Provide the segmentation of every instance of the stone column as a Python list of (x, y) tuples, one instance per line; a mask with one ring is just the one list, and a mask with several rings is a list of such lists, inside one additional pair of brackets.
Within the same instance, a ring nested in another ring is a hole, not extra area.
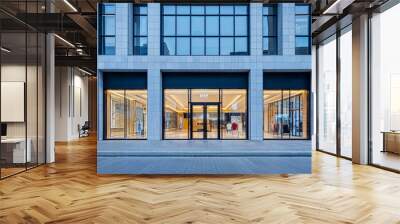
[(147, 71), (147, 80), (148, 102), (148, 113), (147, 117), (148, 123), (147, 128), (148, 126), (148, 140), (161, 140), (162, 130), (162, 92), (161, 73), (159, 68), (152, 68)]
[(250, 3), (250, 54), (253, 55), (257, 55), (261, 56), (263, 53), (263, 37), (262, 39), (263, 33), (263, 27), (262, 25), (263, 19), (262, 15), (263, 5), (262, 3)]
[(278, 37), (279, 35), (278, 44), (279, 54), (284, 55), (295, 55), (295, 4), (293, 3), (281, 3), (283, 4), (279, 4), (278, 11)]
[(148, 6), (148, 55), (151, 56), (159, 56), (160, 54), (160, 29), (161, 31), (160, 22), (160, 4), (158, 3), (149, 3)]
[(129, 29), (128, 25), (129, 25), (128, 21), (132, 19), (129, 15), (129, 4), (127, 3), (119, 3), (114, 5), (116, 5), (116, 13), (115, 17), (116, 21), (116, 27), (115, 31), (116, 37), (116, 56), (126, 56), (133, 53), (129, 52), (128, 51), (129, 47), (129, 43), (128, 39), (129, 35)]
[(251, 69), (249, 76), (249, 92), (248, 90), (249, 96), (249, 129), (250, 133), (249, 138), (251, 140), (263, 141), (263, 70), (258, 68), (253, 68), (255, 69)]

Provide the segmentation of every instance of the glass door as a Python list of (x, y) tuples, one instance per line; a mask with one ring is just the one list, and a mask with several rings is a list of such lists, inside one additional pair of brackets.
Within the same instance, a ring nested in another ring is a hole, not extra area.
[(218, 139), (219, 137), (218, 133), (219, 129), (219, 106), (217, 105), (206, 105), (206, 125), (207, 123), (206, 132), (206, 138), (209, 139)]
[(205, 125), (205, 112), (204, 108), (205, 109), (204, 105), (200, 104), (198, 105), (192, 105), (191, 108), (191, 131), (191, 138), (194, 139), (204, 139), (205, 137), (205, 131), (204, 133)]
[(191, 139), (219, 139), (219, 103), (192, 103), (191, 108)]

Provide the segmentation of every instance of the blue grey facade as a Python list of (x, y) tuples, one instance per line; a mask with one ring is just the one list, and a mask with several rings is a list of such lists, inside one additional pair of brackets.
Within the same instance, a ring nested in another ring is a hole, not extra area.
[[(134, 54), (134, 38), (133, 23), (134, 11), (130, 3), (116, 3), (115, 8), (115, 51), (110, 54), (99, 54), (97, 62), (98, 72), (98, 122), (97, 173), (102, 174), (261, 174), (286, 173), (311, 173), (311, 144), (310, 135), (304, 139), (279, 139), (269, 140), (264, 138), (264, 105), (263, 96), (265, 75), (272, 73), (311, 73), (311, 54), (296, 54), (296, 8), (294, 3), (284, 3), (276, 5), (277, 13), (276, 54), (263, 54), (263, 3), (248, 3), (248, 10), (249, 25), (248, 30), (248, 54), (238, 55), (194, 56), (195, 55), (179, 56), (162, 55), (162, 3), (147, 3), (147, 32), (145, 36), (147, 44), (147, 54), (143, 55)], [(169, 140), (164, 138), (163, 129), (163, 74), (176, 72), (183, 73), (246, 73), (248, 78), (247, 97), (247, 138), (238, 140), (195, 140), (191, 139), (179, 140)], [(107, 139), (106, 134), (106, 105), (104, 76), (112, 73), (138, 73), (146, 75), (147, 105), (147, 133), (145, 139)], [(312, 119), (308, 120), (308, 132), (311, 133)], [(311, 106), (311, 99), (307, 106)], [(307, 117), (312, 117), (310, 112)]]

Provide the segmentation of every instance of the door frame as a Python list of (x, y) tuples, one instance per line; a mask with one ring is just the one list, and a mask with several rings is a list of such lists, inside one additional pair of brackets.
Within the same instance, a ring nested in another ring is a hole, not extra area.
[[(220, 127), (221, 119), (220, 114), (221, 116), (220, 109), (220, 103), (218, 102), (191, 102), (190, 105), (190, 113), (189, 119), (190, 123), (189, 128), (190, 126), (190, 140), (216, 140), (220, 139)], [(207, 133), (208, 124), (207, 113), (207, 106), (209, 106), (209, 105), (213, 106), (217, 106), (217, 114), (218, 123), (217, 134), (217, 138), (208, 138)], [(203, 138), (193, 138), (193, 106), (202, 106), (203, 110)]]

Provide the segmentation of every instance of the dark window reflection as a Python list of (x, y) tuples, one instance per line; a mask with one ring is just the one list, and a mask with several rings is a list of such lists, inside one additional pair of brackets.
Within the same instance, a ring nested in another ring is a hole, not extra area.
[(308, 91), (304, 90), (264, 90), (264, 138), (271, 139), (280, 139), (284, 138), (297, 139), (303, 139), (308, 138)]
[(269, 5), (264, 5), (263, 10), (263, 54), (266, 55), (274, 55), (278, 54), (277, 41), (278, 40), (277, 35), (277, 5), (275, 4), (267, 4)]
[(116, 23), (115, 18), (115, 4), (107, 3), (102, 3), (104, 4), (100, 4), (99, 17), (99, 54), (102, 55), (111, 55), (115, 54), (115, 27)]
[(306, 4), (296, 4), (296, 28), (295, 30), (296, 34), (295, 53), (298, 55), (306, 55), (311, 54), (311, 28), (310, 30), (311, 22), (311, 18), (310, 5)]
[(147, 52), (148, 44), (147, 42), (148, 28), (147, 5), (133, 5), (133, 29), (133, 54), (136, 55), (147, 55)]

